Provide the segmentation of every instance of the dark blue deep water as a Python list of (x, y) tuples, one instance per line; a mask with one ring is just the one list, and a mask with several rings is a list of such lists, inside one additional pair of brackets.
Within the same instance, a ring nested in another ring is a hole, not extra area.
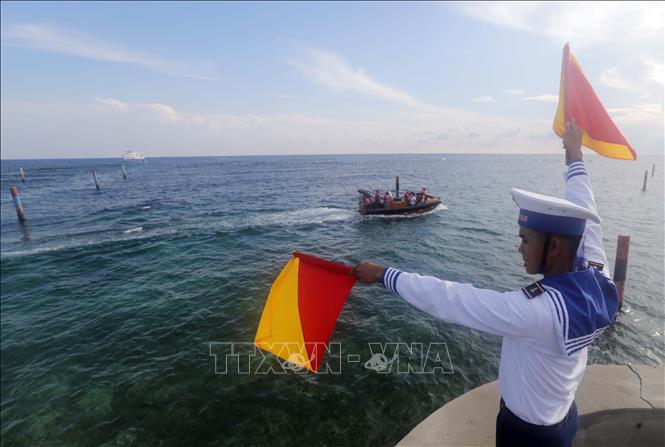
[[(437, 408), (468, 390), (497, 378), (501, 339), (431, 319), (380, 287), (355, 285), (342, 312), (332, 339), (361, 360), (342, 364), (341, 374), (215, 374), (215, 360), (210, 354), (210, 342), (252, 342), (270, 286), (295, 249), (349, 264), (365, 259), (502, 291), (521, 287), (535, 280), (524, 273), (517, 246), (516, 210), (508, 193), (511, 186), (556, 195), (563, 195), (562, 156), (405, 155), (401, 156), (345, 156), (166, 158), (127, 164), (128, 180), (122, 180), (121, 159), (1, 161), (1, 429), (3, 444), (20, 446), (241, 445), (353, 445), (357, 444), (392, 445)], [(588, 157), (587, 163), (604, 223), (605, 246), (613, 269), (618, 233), (632, 236), (624, 310), (618, 321), (590, 351), (590, 363), (639, 363), (664, 366), (664, 240), (663, 157), (644, 157), (635, 163)], [(362, 366), (370, 357), (369, 342), (447, 343), (453, 374), (380, 374)], [(356, 212), (357, 188), (393, 188), (395, 175), (400, 175), (402, 189), (426, 187), (443, 198), (446, 207), (417, 218), (363, 218)], [(19, 187), (28, 220), (24, 226), (18, 224), (8, 189), (14, 184)], [(103, 188), (96, 192), (90, 171), (96, 168)], [(649, 170), (648, 191), (641, 192), (645, 169)], [(19, 182), (18, 167), (24, 167), (28, 183)]]

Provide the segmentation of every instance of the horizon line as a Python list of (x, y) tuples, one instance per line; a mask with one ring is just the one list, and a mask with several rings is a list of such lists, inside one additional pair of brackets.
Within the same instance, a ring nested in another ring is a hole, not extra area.
[[(212, 155), (180, 155), (158, 156), (146, 157), (146, 160), (151, 159), (182, 158), (211, 158), (234, 157), (286, 157), (301, 156), (305, 157), (314, 156), (362, 156), (411, 155), (473, 155), (486, 155), (493, 156), (514, 155), (518, 156), (527, 155), (556, 156), (563, 155), (563, 151), (561, 154), (553, 152), (544, 153), (538, 152), (526, 152), (522, 153), (506, 152), (474, 152), (470, 153), (464, 152), (420, 152), (416, 153), (323, 153), (319, 154), (311, 153), (304, 154), (298, 153), (274, 154), (234, 154)], [(103, 160), (114, 159), (131, 162), (141, 162), (138, 160), (125, 160), (121, 157), (115, 156), (92, 156), (88, 157), (56, 157), (34, 158), (4, 158), (0, 157), (0, 161), (24, 161), (47, 160), (70, 160), (93, 159)], [(589, 157), (608, 158), (596, 153), (592, 151), (587, 151), (584, 155)], [(655, 152), (642, 154), (644, 156), (660, 156), (661, 158), (665, 155)]]

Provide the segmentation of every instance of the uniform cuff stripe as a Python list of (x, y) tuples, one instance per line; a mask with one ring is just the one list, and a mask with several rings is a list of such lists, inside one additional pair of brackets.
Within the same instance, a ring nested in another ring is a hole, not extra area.
[(578, 160), (576, 161), (571, 163), (568, 168), (567, 174), (566, 174), (568, 179), (569, 178), (575, 173), (582, 172), (586, 172), (584, 164), (582, 160)]
[(568, 174), (568, 179), (570, 179), (576, 176), (583, 175), (587, 175), (586, 171), (579, 171), (581, 172), (576, 172), (569, 175)]
[(573, 172), (581, 171), (585, 171), (586, 170), (584, 166), (580, 166), (576, 167), (573, 167), (568, 170), (568, 172), (569, 174)]
[(382, 282), (385, 288), (393, 292), (397, 293), (396, 287), (397, 279), (401, 273), (399, 270), (388, 267), (384, 269), (382, 276)]

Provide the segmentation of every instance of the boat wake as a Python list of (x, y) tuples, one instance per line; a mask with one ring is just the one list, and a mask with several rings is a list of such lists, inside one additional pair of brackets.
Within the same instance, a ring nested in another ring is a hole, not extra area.
[(426, 216), (448, 210), (448, 207), (442, 204), (440, 204), (433, 209), (422, 213), (412, 214), (405, 214), (383, 215), (379, 214), (373, 215), (365, 215), (364, 218), (367, 219), (409, 219), (418, 218)]
[(245, 226), (252, 227), (261, 227), (277, 225), (293, 226), (296, 225), (319, 224), (327, 222), (350, 220), (356, 214), (349, 210), (339, 208), (325, 207), (312, 207), (314, 208), (299, 209), (260, 215), (250, 216), (247, 220)]
[(77, 239), (59, 244), (47, 245), (26, 250), (12, 251), (2, 251), (1, 259), (6, 259), (63, 251), (71, 251), (79, 249), (118, 243), (133, 241), (148, 240), (178, 233), (178, 230), (174, 229), (153, 231), (146, 233), (143, 232), (143, 227), (137, 227), (122, 232), (127, 236), (113, 237), (105, 237), (94, 240), (89, 239), (85, 240)]

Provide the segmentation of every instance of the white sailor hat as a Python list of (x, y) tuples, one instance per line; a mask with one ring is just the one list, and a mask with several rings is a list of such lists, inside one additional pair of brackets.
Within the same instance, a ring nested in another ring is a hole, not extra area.
[(583, 235), (587, 218), (600, 224), (600, 218), (595, 212), (564, 199), (539, 194), (518, 189), (512, 187), (511, 192), (513, 199), (520, 209), (519, 212), (518, 225), (547, 233), (552, 233), (568, 235)]

